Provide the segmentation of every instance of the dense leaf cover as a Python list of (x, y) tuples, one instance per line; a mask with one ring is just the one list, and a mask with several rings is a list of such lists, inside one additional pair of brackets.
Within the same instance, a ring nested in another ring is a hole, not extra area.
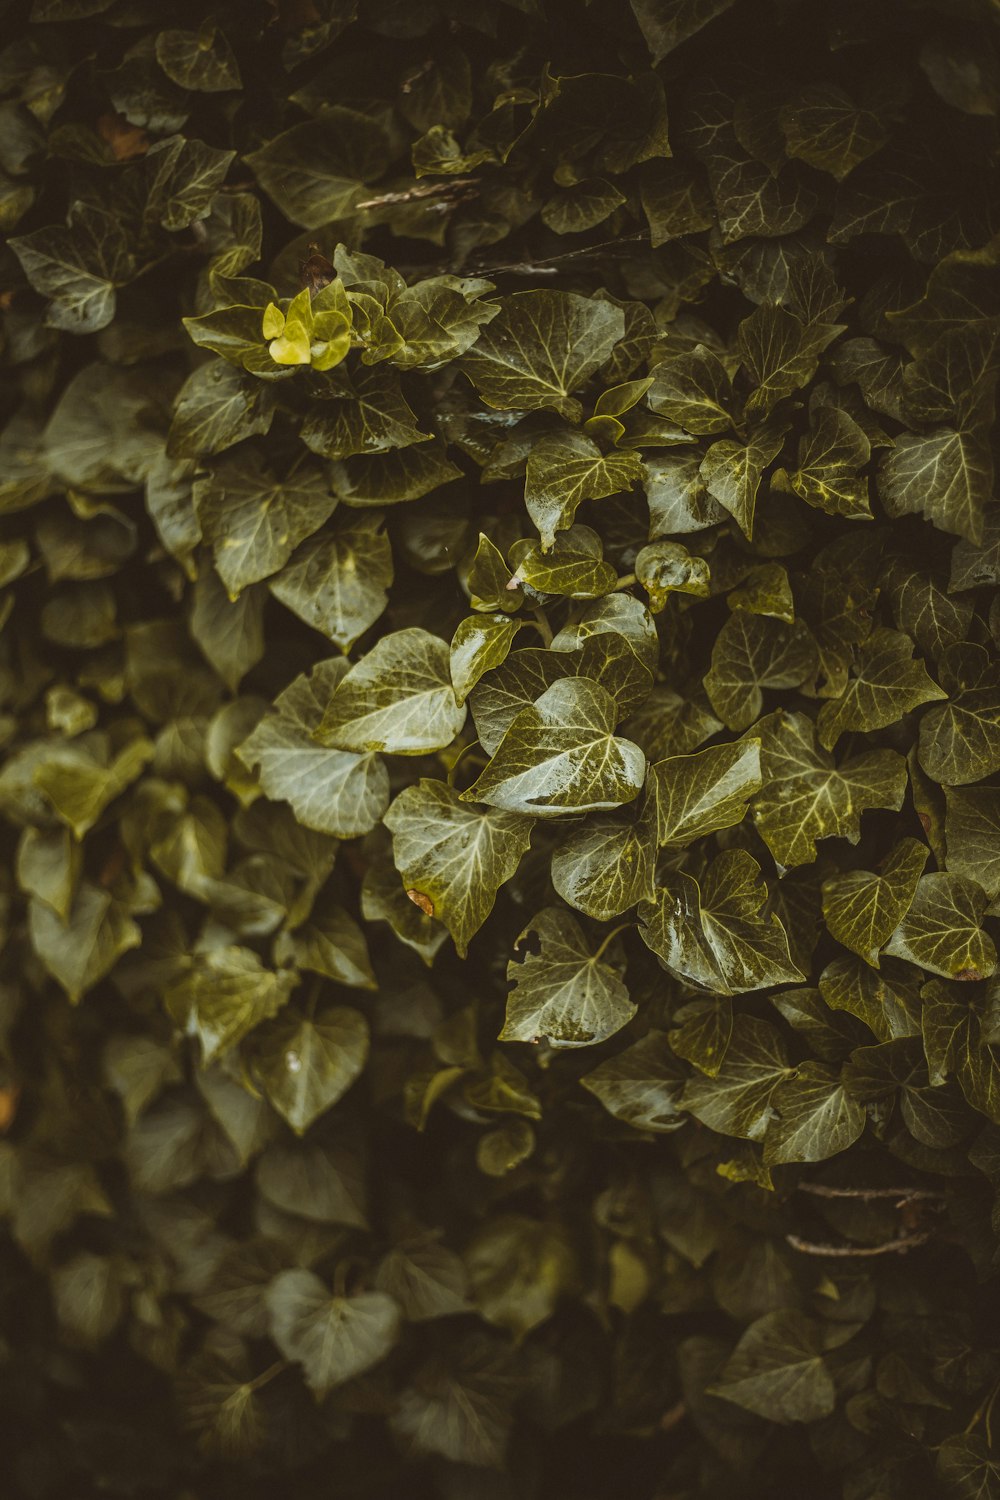
[(0, 984), (0, 1488), (13, 1498), (559, 1500), (1000, 1496), (1000, 1217), (1000, 522), (991, 449), (1000, 334), (997, 0), (329, 0), (10, 0), (0, 5), (0, 299), (5, 339), (0, 457), (2, 956)]

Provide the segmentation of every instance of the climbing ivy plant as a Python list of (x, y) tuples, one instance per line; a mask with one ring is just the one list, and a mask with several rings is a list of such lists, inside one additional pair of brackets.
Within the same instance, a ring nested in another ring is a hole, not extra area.
[(0, 917), (0, 1426), (6, 1486), (24, 1500), (270, 1500), (274, 1496), (433, 1500), (1000, 1497), (1000, 975), (1000, 508), (994, 493), (994, 401), (1000, 358), (1000, 63), (996, 0), (477, 0), (1, 0), (0, 305), (4, 335), (0, 448)]

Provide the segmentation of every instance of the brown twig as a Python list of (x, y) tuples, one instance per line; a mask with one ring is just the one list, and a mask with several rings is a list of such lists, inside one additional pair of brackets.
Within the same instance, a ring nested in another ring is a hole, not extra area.
[(923, 1200), (944, 1201), (944, 1195), (942, 1191), (904, 1187), (868, 1188), (835, 1187), (817, 1183), (801, 1183), (796, 1187), (798, 1191), (821, 1197), (864, 1200), (893, 1199), (904, 1201)]
[(688, 1409), (685, 1400), (680, 1400), (663, 1414), (659, 1421), (658, 1426), (661, 1431), (670, 1431), (686, 1417)]
[(859, 1257), (867, 1257), (890, 1253), (904, 1253), (925, 1243), (931, 1238), (930, 1230), (908, 1236), (904, 1236), (872, 1246), (854, 1246), (821, 1244), (805, 1240), (795, 1234), (787, 1234), (784, 1239), (794, 1249), (805, 1254), (840, 1258)]
[(621, 237), (547, 257), (536, 263), (524, 262), (514, 262), (491, 266), (475, 268), (475, 273), (481, 275), (491, 275), (503, 272), (510, 272), (518, 274), (556, 274), (558, 265), (565, 261), (588, 256), (610, 248), (648, 239), (648, 231), (642, 231)]
[(356, 204), (358, 211), (405, 203), (435, 196), (449, 195), (458, 190), (475, 185), (477, 180), (471, 177), (451, 177), (445, 181), (418, 185), (403, 191), (391, 192)]

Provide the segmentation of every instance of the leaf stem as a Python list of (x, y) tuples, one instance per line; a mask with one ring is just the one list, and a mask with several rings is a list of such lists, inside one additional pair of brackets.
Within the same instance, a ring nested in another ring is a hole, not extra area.
[(247, 1389), (254, 1392), (260, 1389), (286, 1370), (291, 1362), (282, 1358), (270, 1366), (253, 1379), (247, 1383)]
[(533, 619), (546, 647), (551, 647), (553, 639), (553, 633), (550, 625), (540, 605), (532, 611)]
[(802, 1253), (813, 1255), (842, 1258), (855, 1257), (867, 1257), (889, 1253), (904, 1253), (926, 1243), (931, 1237), (930, 1231), (926, 1231), (888, 1241), (872, 1246), (831, 1245), (812, 1242), (793, 1234), (787, 1234), (784, 1239), (794, 1249)]
[(453, 788), (455, 784), (456, 774), (459, 766), (465, 757), (472, 751), (481, 745), (479, 739), (473, 739), (466, 745), (461, 750), (453, 762), (450, 769), (448, 770), (446, 778), (448, 786)]
[(620, 576), (617, 580), (614, 586), (614, 591), (618, 591), (635, 585), (637, 581), (636, 574), (633, 572)]
[(798, 1184), (797, 1191), (808, 1193), (819, 1197), (869, 1200), (880, 1199), (894, 1199), (902, 1201), (925, 1200), (943, 1201), (944, 1195), (942, 1191), (903, 1187), (869, 1188), (835, 1187), (822, 1184), (805, 1182)]
[(595, 953), (592, 961), (597, 962), (602, 956), (613, 940), (621, 933), (631, 928), (634, 924), (631, 922), (624, 922), (613, 928), (611, 932), (606, 935)]

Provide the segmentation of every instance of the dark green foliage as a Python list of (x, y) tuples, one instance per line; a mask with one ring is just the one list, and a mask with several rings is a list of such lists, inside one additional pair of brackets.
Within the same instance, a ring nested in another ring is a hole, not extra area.
[(0, 315), (3, 325), (0, 539), (0, 1489), (13, 1500), (349, 1500), (775, 1500), (995, 1500), (1000, 1494), (1000, 976), (1000, 508), (994, 493), (994, 396), (1000, 361), (1000, 63), (996, 0), (219, 0), (0, 0)]

